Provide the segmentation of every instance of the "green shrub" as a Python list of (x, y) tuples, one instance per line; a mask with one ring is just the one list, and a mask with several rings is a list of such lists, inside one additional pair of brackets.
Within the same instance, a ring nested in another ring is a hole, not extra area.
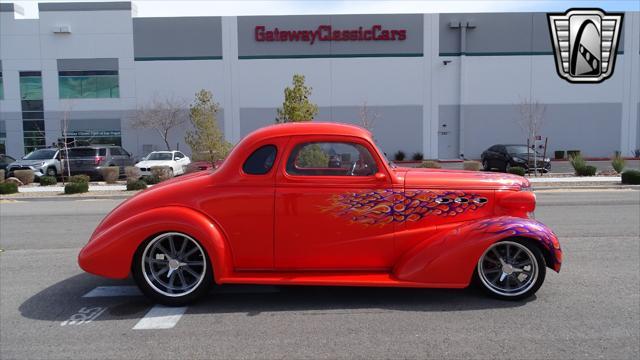
[(147, 184), (144, 181), (140, 180), (129, 180), (128, 182), (127, 180), (126, 190), (128, 191), (143, 190), (147, 188)]
[(4, 183), (0, 183), (0, 194), (8, 194), (17, 193), (18, 191), (18, 185), (14, 183), (8, 182), (2, 182)]
[(612, 161), (612, 166), (616, 172), (620, 174), (623, 170), (625, 165), (625, 161), (620, 154), (621, 153), (616, 153)]
[(567, 156), (570, 158), (572, 158), (576, 156), (581, 156), (581, 151), (579, 150), (567, 150)]
[(153, 175), (144, 175), (146, 176), (142, 176), (141, 180), (148, 185), (152, 185), (157, 184), (162, 181), (157, 176)]
[(482, 165), (480, 162), (476, 161), (464, 161), (463, 165), (463, 169), (465, 170), (472, 171), (478, 171), (481, 169)]
[(89, 188), (88, 182), (70, 182), (65, 185), (64, 192), (66, 194), (70, 194), (83, 193), (88, 192), (88, 186)]
[(508, 173), (515, 174), (515, 175), (524, 176), (526, 172), (526, 171), (524, 168), (515, 166), (517, 167), (512, 167), (508, 169)]
[(586, 165), (582, 168), (579, 169), (581, 170), (576, 170), (576, 175), (581, 176), (593, 176), (596, 174), (597, 170), (596, 166)]
[(31, 184), (34, 180), (35, 179), (35, 175), (33, 171), (31, 170), (16, 170), (13, 172), (15, 177), (17, 178), (25, 185)]
[(406, 154), (402, 151), (397, 151), (394, 156), (394, 159), (397, 161), (402, 161), (406, 158)]
[(631, 169), (623, 172), (622, 171), (621, 180), (623, 184), (640, 185), (640, 170), (635, 170)]
[(5, 170), (1, 169), (0, 170), (0, 183), (3, 183), (5, 179)]
[(140, 179), (141, 175), (140, 170), (138, 167), (132, 166), (128, 166), (126, 167), (125, 168), (125, 175), (128, 181), (132, 180), (136, 180)]
[(576, 175), (580, 175), (580, 173), (587, 165), (586, 161), (583, 159), (581, 155), (577, 154), (577, 155), (570, 156), (570, 163), (572, 166)]
[(108, 166), (110, 167), (105, 167), (100, 169), (100, 173), (104, 181), (108, 184), (112, 184), (116, 183), (119, 177), (119, 173), (120, 169), (118, 166)]
[(72, 183), (86, 183), (88, 184), (90, 180), (90, 176), (82, 174), (78, 175), (74, 175), (70, 177), (69, 177), (68, 181)]
[(428, 161), (424, 161), (416, 167), (423, 168), (433, 168), (440, 169), (441, 167), (441, 166), (437, 161), (431, 160), (426, 160)]
[(39, 179), (40, 186), (46, 186), (55, 185), (57, 184), (57, 180), (55, 176), (41, 176)]
[(558, 160), (561, 160), (565, 158), (565, 151), (563, 150), (558, 150), (554, 152), (554, 158)]
[(417, 161), (421, 161), (425, 158), (424, 157), (423, 153), (419, 152), (417, 152), (412, 155), (412, 160)]

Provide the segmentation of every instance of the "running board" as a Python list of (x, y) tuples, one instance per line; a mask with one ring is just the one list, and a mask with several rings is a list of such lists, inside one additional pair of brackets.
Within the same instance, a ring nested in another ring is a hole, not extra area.
[(357, 273), (349, 272), (345, 273), (331, 272), (288, 273), (274, 272), (236, 272), (230, 276), (218, 279), (218, 283), (223, 284), (249, 284), (272, 285), (305, 285), (328, 286), (356, 286), (379, 287), (404, 287), (427, 288), (464, 288), (468, 284), (434, 284), (420, 283), (398, 280), (388, 273)]

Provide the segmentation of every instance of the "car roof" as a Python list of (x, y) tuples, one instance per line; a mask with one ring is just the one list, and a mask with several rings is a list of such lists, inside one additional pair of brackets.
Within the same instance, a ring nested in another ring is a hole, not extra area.
[(296, 122), (292, 123), (286, 123), (267, 126), (257, 130), (247, 136), (247, 138), (258, 138), (262, 139), (269, 138), (286, 136), (305, 135), (341, 135), (371, 138), (371, 133), (367, 130), (359, 126), (341, 123), (327, 122)]

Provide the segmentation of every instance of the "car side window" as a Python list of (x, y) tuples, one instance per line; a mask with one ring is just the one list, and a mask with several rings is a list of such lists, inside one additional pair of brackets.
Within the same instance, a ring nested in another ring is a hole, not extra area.
[(277, 152), (276, 146), (272, 145), (264, 145), (259, 148), (252, 153), (246, 160), (243, 166), (243, 170), (246, 174), (255, 175), (262, 175), (266, 174), (270, 171), (274, 164), (276, 158)]
[(369, 176), (373, 175), (378, 171), (376, 163), (370, 152), (364, 146), (355, 143), (333, 142), (311, 142), (307, 143), (298, 144), (292, 151), (287, 161), (286, 171), (290, 174), (295, 175), (322, 176)]
[(115, 148), (110, 148), (111, 155), (114, 156), (118, 156), (122, 155), (122, 154), (119, 148), (117, 148), (113, 147)]

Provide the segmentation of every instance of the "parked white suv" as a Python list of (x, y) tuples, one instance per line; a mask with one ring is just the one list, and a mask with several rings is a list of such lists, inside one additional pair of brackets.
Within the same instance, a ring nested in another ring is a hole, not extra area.
[(164, 167), (170, 167), (172, 170), (174, 176), (184, 174), (186, 166), (190, 164), (190, 159), (179, 151), (153, 151), (141, 161), (134, 165), (139, 168), (142, 176), (151, 175), (151, 168), (159, 166)]
[(40, 177), (44, 175), (53, 176), (58, 176), (61, 172), (60, 153), (59, 149), (53, 148), (47, 148), (45, 149), (39, 149), (29, 153), (20, 159), (12, 163), (7, 166), (7, 173), (12, 177), (15, 170), (34, 170), (35, 176)]

